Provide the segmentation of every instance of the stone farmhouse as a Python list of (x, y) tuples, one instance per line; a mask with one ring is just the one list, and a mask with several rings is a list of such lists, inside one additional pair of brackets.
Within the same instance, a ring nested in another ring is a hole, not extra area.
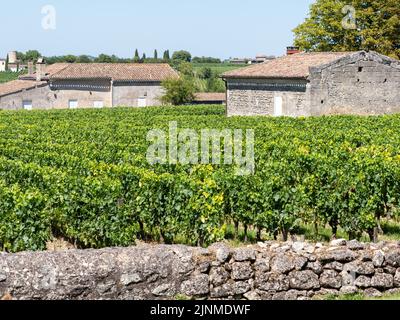
[(227, 116), (255, 116), (259, 115), (282, 116), (313, 116), (343, 114), (374, 115), (400, 113), (400, 61), (388, 57), (374, 52), (339, 52), (297, 53), (288, 55), (259, 65), (251, 66), (225, 73), (223, 77), (227, 86)]
[(160, 83), (167, 78), (179, 77), (177, 73), (167, 64), (101, 64), (97, 63), (79, 64), (71, 64), (59, 63), (47, 66), (40, 60), (36, 65), (36, 72), (33, 71), (33, 64), (28, 64), (28, 74), (20, 77), (16, 80), (0, 85), (0, 109), (30, 109), (96, 108), (120, 106), (135, 107), (143, 107), (159, 104), (159, 98), (164, 94)]

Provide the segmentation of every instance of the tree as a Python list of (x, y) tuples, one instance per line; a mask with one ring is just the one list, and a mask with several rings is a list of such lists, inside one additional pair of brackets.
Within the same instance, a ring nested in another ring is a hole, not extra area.
[(9, 58), (7, 54), (5, 65), (5, 71), (9, 71)]
[(36, 50), (30, 50), (28, 51), (27, 51), (21, 60), (24, 62), (32, 61), (36, 61), (42, 56), (40, 52)]
[(146, 59), (147, 58), (145, 53), (143, 53), (141, 61), (142, 59), (143, 63)]
[(156, 50), (154, 50), (154, 59), (157, 60), (158, 58), (158, 51)]
[(167, 61), (170, 60), (170, 55), (169, 50), (165, 50), (163, 55), (163, 59)]
[(192, 64), (188, 62), (181, 62), (177, 67), (178, 71), (183, 75), (189, 77), (194, 77), (194, 72)]
[(211, 68), (209, 67), (202, 67), (204, 68), (200, 69), (199, 73), (199, 77), (202, 79), (211, 79), (213, 77), (213, 73)]
[(162, 86), (165, 90), (165, 95), (161, 98), (162, 104), (176, 105), (180, 105), (187, 104), (193, 102), (195, 95), (195, 87), (192, 80), (185, 77), (175, 79), (175, 78), (168, 79), (162, 82)]
[(102, 63), (111, 63), (113, 59), (112, 58), (111, 56), (104, 54), (100, 54), (95, 60), (95, 62)]
[(140, 60), (140, 58), (139, 53), (137, 48), (135, 51), (134, 59), (133, 59), (135, 63), (139, 62)]
[(182, 61), (191, 62), (191, 55), (188, 51), (180, 50), (182, 51), (177, 51), (173, 53), (172, 60), (178, 61)]
[(92, 62), (91, 58), (87, 55), (81, 55), (77, 58), (77, 62), (80, 63), (88, 63)]
[(378, 0), (317, 0), (315, 4), (311, 4), (309, 17), (301, 24), (293, 30), (295, 34), (295, 45), (304, 50), (311, 51), (344, 51), (373, 50), (383, 54), (391, 56), (395, 58), (400, 58), (400, 39), (399, 35), (400, 25), (400, 5), (398, 0), (388, 0), (384, 1)]
[(72, 55), (67, 55), (64, 57), (64, 61), (69, 63), (73, 63), (77, 62), (78, 58), (76, 56)]

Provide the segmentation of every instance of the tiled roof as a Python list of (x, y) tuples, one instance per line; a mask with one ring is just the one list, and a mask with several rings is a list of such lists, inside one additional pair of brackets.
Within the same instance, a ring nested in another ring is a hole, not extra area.
[(2, 96), (22, 91), (23, 90), (31, 89), (36, 87), (47, 83), (46, 81), (39, 82), (28, 80), (16, 80), (8, 82), (1, 84), (0, 85), (0, 96)]
[(178, 73), (171, 68), (168, 64), (149, 64), (127, 63), (79, 63), (67, 65), (68, 67), (52, 75), (51, 79), (99, 79), (111, 79), (115, 81), (141, 81), (158, 82), (173, 77), (178, 77)]
[[(45, 69), (45, 78), (51, 77), (54, 74), (64, 69), (70, 65), (69, 63), (57, 63), (50, 65), (46, 65), (44, 71)], [(19, 77), (19, 79), (24, 80), (36, 80), (36, 73), (32, 74), (28, 74), (22, 75)]]
[(195, 101), (199, 102), (206, 101), (226, 101), (226, 94), (224, 93), (196, 93), (195, 96)]
[(309, 75), (309, 68), (323, 65), (332, 62), (341, 58), (356, 53), (354, 52), (317, 52), (313, 53), (302, 53), (281, 57), (264, 63), (235, 70), (225, 73), (221, 76), (224, 78), (307, 78)]

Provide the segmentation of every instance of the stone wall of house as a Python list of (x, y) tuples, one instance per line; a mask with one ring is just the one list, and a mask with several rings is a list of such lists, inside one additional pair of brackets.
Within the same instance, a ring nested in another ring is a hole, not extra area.
[(51, 91), (47, 85), (43, 85), (36, 88), (34, 88), (20, 92), (0, 97), (0, 109), (5, 110), (18, 110), (23, 108), (23, 101), (26, 100), (32, 101), (33, 105), (33, 108), (47, 109), (51, 108), (54, 99), (54, 95)]
[(52, 83), (50, 88), (54, 98), (51, 102), (51, 108), (59, 109), (68, 108), (70, 100), (78, 100), (78, 108), (92, 108), (95, 106), (95, 102), (101, 102), (104, 107), (111, 107), (111, 84), (109, 80), (94, 80), (82, 81), (84, 80), (74, 81), (61, 80), (52, 82)]
[(78, 108), (93, 108), (96, 101), (101, 101), (105, 107), (111, 106), (111, 102), (110, 81), (80, 81), (78, 86), (76, 82), (66, 81), (58, 81), (51, 87), (45, 84), (35, 88), (0, 97), (0, 109), (9, 110), (17, 110), (23, 108), (23, 101), (32, 101), (32, 109), (65, 109), (69, 107), (69, 100), (78, 100)]
[(115, 83), (113, 87), (113, 106), (120, 106), (137, 107), (139, 104), (139, 98), (142, 98), (146, 100), (146, 106), (156, 106), (160, 105), (160, 98), (163, 96), (164, 92), (160, 84), (161, 83)]
[(283, 115), (288, 116), (295, 116), (304, 115), (308, 109), (308, 95), (306, 90), (307, 86), (306, 81), (300, 80), (276, 80), (272, 79), (258, 80), (254, 79), (250, 80), (228, 79), (227, 84), (228, 89), (227, 98), (227, 116), (251, 116), (274, 115), (274, 101), (275, 97), (282, 97), (282, 107)]
[(302, 300), (311, 299), (319, 295), (362, 292), (371, 296), (378, 296), (384, 293), (397, 293), (400, 289), (400, 245), (396, 243), (364, 244), (354, 241), (335, 240), (328, 246), (298, 242), (279, 243), (275, 242), (260, 243), (254, 246), (238, 248), (231, 248), (223, 244), (216, 244), (207, 249), (179, 246), (151, 245), (141, 245), (136, 247), (95, 250), (75, 250), (59, 252), (30, 252), (15, 254), (0, 253), (0, 296), (16, 299), (175, 299), (178, 295), (195, 298), (217, 299), (284, 300)]
[(400, 113), (400, 64), (390, 60), (386, 60), (381, 56), (365, 53), (360, 56), (351, 56), (327, 67), (313, 70), (310, 76), (310, 111), (311, 115), (351, 114), (362, 115), (376, 115), (396, 113)]

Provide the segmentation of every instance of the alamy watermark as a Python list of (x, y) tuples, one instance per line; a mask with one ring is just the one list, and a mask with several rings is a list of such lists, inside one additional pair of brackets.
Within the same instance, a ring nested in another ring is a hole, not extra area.
[(46, 5), (41, 8), (41, 13), (43, 16), (41, 21), (41, 25), (44, 30), (55, 30), (57, 26), (57, 16), (55, 7), (52, 5)]
[(353, 6), (349, 5), (347, 5), (342, 8), (342, 12), (345, 16), (344, 17), (342, 20), (342, 27), (347, 30), (353, 30), (357, 29), (357, 26), (356, 21), (357, 23), (356, 16), (356, 10)]
[(201, 130), (200, 135), (195, 129), (184, 129), (178, 130), (178, 123), (174, 121), (169, 123), (169, 128), (168, 132), (160, 129), (155, 129), (148, 132), (147, 137), (147, 141), (151, 143), (147, 151), (147, 160), (150, 165), (161, 164), (171, 164), (194, 165), (202, 164), (225, 165), (231, 165), (235, 166), (235, 175), (251, 175), (255, 173), (254, 142), (254, 130), (250, 129), (245, 130), (237, 129), (225, 129), (221, 130), (215, 129), (205, 129)]

